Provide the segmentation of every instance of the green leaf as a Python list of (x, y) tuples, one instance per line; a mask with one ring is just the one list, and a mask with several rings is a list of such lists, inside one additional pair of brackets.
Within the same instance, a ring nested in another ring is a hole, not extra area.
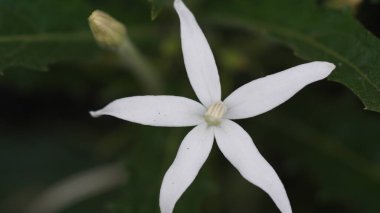
[[(182, 130), (173, 131), (156, 128), (149, 128), (149, 134), (146, 134), (147, 128), (145, 127), (130, 126), (127, 131), (123, 130), (124, 134), (127, 132), (138, 132), (141, 137), (132, 139), (139, 142), (134, 146), (132, 151), (125, 160), (126, 164), (126, 169), (129, 175), (124, 191), (119, 200), (113, 202), (109, 205), (113, 213), (159, 213), (159, 192), (163, 177), (175, 157), (178, 147), (186, 132)], [(176, 212), (189, 213), (195, 213), (200, 212), (200, 207), (205, 197), (213, 191), (213, 185), (202, 172), (197, 179), (177, 203), (176, 208)]]
[(151, 8), (151, 18), (152, 20), (156, 19), (164, 7), (168, 7), (170, 1), (166, 0), (148, 0), (151, 4), (152, 5)]
[(337, 66), (336, 70), (330, 75), (329, 79), (340, 83), (351, 89), (362, 101), (367, 109), (380, 112), (380, 43), (378, 39), (369, 32), (352, 17), (350, 15), (334, 10), (329, 10), (318, 5), (312, 0), (286, 0), (282, 1), (272, 0), (254, 0), (250, 1), (239, 1), (235, 2), (225, 1), (219, 1), (215, 4), (210, 4), (209, 11), (214, 13), (213, 18), (217, 23), (229, 26), (241, 28), (250, 31), (259, 31), (268, 35), (287, 45), (292, 48), (297, 56), (303, 59), (311, 61), (319, 60), (332, 62)]
[(89, 7), (81, 1), (72, 0), (62, 1), (38, 0), (0, 0), (0, 7), (0, 72), (10, 67), (22, 67), (40, 70), (47, 70), (48, 65), (57, 61), (84, 58), (92, 53), (95, 49), (95, 45), (87, 25), (87, 18), (91, 11)]
[[(267, 146), (272, 146), (273, 151), (282, 150), (285, 154), (287, 160), (292, 162), (293, 171), (291, 175), (297, 180), (297, 187), (304, 188), (310, 187), (310, 182), (302, 183), (300, 175), (303, 171), (294, 172), (298, 166), (300, 170), (308, 170), (307, 175), (313, 179), (313, 183), (316, 184), (315, 192), (310, 192), (306, 202), (313, 200), (319, 203), (325, 203), (340, 202), (339, 211), (346, 212), (377, 213), (380, 207), (377, 197), (380, 189), (380, 170), (377, 150), (380, 148), (378, 141), (378, 127), (380, 123), (380, 115), (373, 113), (365, 113), (355, 110), (357, 106), (353, 96), (347, 94), (340, 98), (333, 101), (333, 97), (327, 98), (330, 92), (326, 89), (322, 92), (318, 89), (319, 93), (315, 93), (311, 96), (304, 94), (297, 97), (297, 101), (289, 103), (277, 112), (271, 112), (257, 119), (258, 123), (247, 129), (255, 129), (255, 138), (263, 134), (262, 139), (257, 141), (258, 146), (266, 141), (275, 141)], [(301, 196), (293, 200), (295, 209), (304, 204)], [(316, 102), (319, 107), (310, 111), (298, 109), (303, 108), (309, 108)], [(321, 212), (309, 206), (305, 212)], [(291, 188), (290, 184), (285, 184), (285, 187)], [(313, 91), (310, 87), (306, 90)]]

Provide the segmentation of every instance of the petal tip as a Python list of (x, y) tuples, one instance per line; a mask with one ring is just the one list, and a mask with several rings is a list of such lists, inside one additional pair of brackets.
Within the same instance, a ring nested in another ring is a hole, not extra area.
[(90, 111), (89, 114), (94, 118), (100, 117), (102, 114), (98, 111)]
[(336, 65), (332, 63), (328, 62), (323, 62), (330, 72), (334, 70), (336, 67)]
[(335, 64), (328, 62), (323, 62), (326, 69), (326, 77), (331, 74), (332, 71), (336, 68)]
[(336, 67), (335, 64), (329, 62), (323, 61), (314, 61), (316, 62), (311, 62), (315, 67), (315, 69), (319, 71), (320, 75), (319, 75), (321, 80), (322, 79), (328, 77), (331, 73)]

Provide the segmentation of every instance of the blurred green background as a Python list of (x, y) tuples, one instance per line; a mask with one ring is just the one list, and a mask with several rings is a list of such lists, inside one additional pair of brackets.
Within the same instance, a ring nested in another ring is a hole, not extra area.
[[(88, 111), (98, 109), (115, 99), (134, 95), (163, 94), (182, 96), (196, 99), (186, 75), (181, 52), (178, 19), (171, 6), (171, 1), (117, 0), (72, 0), (64, 1), (32, 0), (0, 0), (0, 20), (0, 63), (4, 73), (0, 80), (0, 212), (9, 213), (28, 212), (43, 195), (63, 181), (80, 176), (89, 171), (102, 171), (103, 166), (112, 165), (115, 184), (105, 190), (63, 206), (56, 212), (75, 213), (83, 212), (138, 213), (148, 213), (159, 212), (158, 199), (160, 186), (163, 176), (173, 160), (180, 143), (190, 128), (162, 128), (137, 125), (111, 117), (91, 118)], [(294, 212), (313, 212), (380, 213), (380, 113), (365, 110), (359, 99), (348, 89), (342, 85), (331, 81), (324, 80), (308, 86), (287, 102), (274, 110), (254, 118), (238, 121), (252, 137), (257, 147), (278, 173), (285, 186)], [(294, 55), (294, 51), (271, 35), (231, 24), (236, 20), (223, 20), (215, 21), (214, 6), (218, 4), (219, 14), (240, 7), (235, 1), (194, 0), (186, 2), (195, 15), (207, 38), (214, 53), (219, 69), (224, 97), (238, 87), (252, 80), (306, 62)], [(230, 164), (214, 145), (212, 153), (196, 179), (177, 204), (175, 213), (279, 212), (272, 201), (263, 191), (247, 182)], [(152, 88), (146, 84), (133, 67), (119, 60), (118, 54), (99, 48), (91, 36), (86, 19), (94, 9), (102, 9), (127, 25), (129, 38), (146, 62), (150, 64), (162, 86), (160, 90)], [(356, 5), (329, 4), (324, 1), (309, 1), (321, 10), (354, 17), (373, 34), (379, 38), (380, 5), (378, 1), (363, 1)], [(84, 36), (77, 42), (31, 41), (21, 44), (17, 41), (7, 41), (4, 37), (21, 32), (64, 32), (79, 28)], [(278, 7), (273, 0), (273, 11), (260, 11), (264, 15), (287, 9)], [(75, 187), (66, 192), (65, 197), (74, 197), (80, 188)], [(84, 181), (79, 184), (85, 187), (96, 183)], [(43, 66), (48, 63), (48, 72), (40, 72)], [(301, 4), (293, 8), (303, 9)], [(339, 31), (339, 28), (323, 30)], [(151, 21), (151, 12), (156, 18)]]

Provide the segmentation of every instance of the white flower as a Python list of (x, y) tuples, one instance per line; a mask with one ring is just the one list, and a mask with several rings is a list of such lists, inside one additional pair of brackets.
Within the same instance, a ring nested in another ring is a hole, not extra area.
[(90, 113), (95, 117), (103, 115), (109, 115), (132, 122), (154, 126), (169, 126), (173, 127), (188, 126), (195, 126), (186, 136), (181, 144), (175, 159), (164, 177), (160, 193), (160, 207), (162, 213), (172, 213), (176, 202), (195, 178), (210, 153), (215, 136), (217, 145), (224, 155), (241, 174), (247, 180), (268, 193), (282, 213), (292, 213), (291, 207), (284, 187), (275, 171), (259, 152), (247, 132), (232, 120), (253, 117), (266, 112), (283, 103), (308, 84), (322, 79), (328, 76), (336, 66), (327, 62), (313, 62), (297, 66), (275, 74), (258, 79), (244, 85), (236, 90), (223, 101), (221, 101), (221, 89), (218, 72), (212, 52), (204, 35), (192, 14), (181, 0), (174, 0), (174, 6), (180, 18), (182, 47), (186, 69), (191, 84), (201, 103), (183, 97), (171, 96), (138, 96), (119, 99), (114, 101), (101, 110)]

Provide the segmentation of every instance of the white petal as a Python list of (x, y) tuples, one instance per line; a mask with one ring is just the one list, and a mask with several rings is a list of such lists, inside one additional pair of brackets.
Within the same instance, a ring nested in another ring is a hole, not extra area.
[(335, 67), (335, 65), (327, 62), (311, 62), (294, 67), (250, 82), (237, 89), (229, 96), (228, 96), (224, 102), (228, 110), (225, 117), (229, 119), (239, 119), (251, 117), (264, 113), (276, 107), (286, 101), (304, 87), (309, 84), (327, 77)]
[(212, 104), (221, 100), (221, 89), (218, 72), (212, 52), (206, 39), (202, 31), (198, 25), (193, 15), (181, 0), (174, 0), (174, 6), (180, 18), (181, 30), (182, 51), (183, 51), (185, 65), (190, 82), (199, 100), (207, 107)]
[(224, 155), (237, 169), (245, 179), (259, 187), (268, 193), (282, 213), (291, 213), (292, 211), (285, 189), (277, 174), (268, 162), (264, 159), (255, 146), (251, 138), (244, 129), (232, 121), (228, 120), (224, 120), (219, 128), (215, 128), (215, 135), (217, 144)]
[(206, 126), (208, 124), (201, 124), (189, 132), (181, 144), (176, 157), (173, 163), (166, 173), (161, 187), (160, 196), (160, 205), (161, 213), (172, 213), (172, 212), (177, 201), (188, 187), (193, 181), (197, 175), (200, 169), (206, 160), (212, 148), (214, 138), (213, 127)]
[(146, 125), (157, 126), (172, 126), (176, 127), (183, 126), (194, 126), (204, 122), (203, 115), (206, 109), (200, 103), (183, 97), (171, 96), (137, 96), (133, 97), (130, 97), (118, 99), (112, 102), (102, 109), (94, 112), (90, 112), (93, 117), (97, 117), (103, 115), (109, 115), (132, 122)]

